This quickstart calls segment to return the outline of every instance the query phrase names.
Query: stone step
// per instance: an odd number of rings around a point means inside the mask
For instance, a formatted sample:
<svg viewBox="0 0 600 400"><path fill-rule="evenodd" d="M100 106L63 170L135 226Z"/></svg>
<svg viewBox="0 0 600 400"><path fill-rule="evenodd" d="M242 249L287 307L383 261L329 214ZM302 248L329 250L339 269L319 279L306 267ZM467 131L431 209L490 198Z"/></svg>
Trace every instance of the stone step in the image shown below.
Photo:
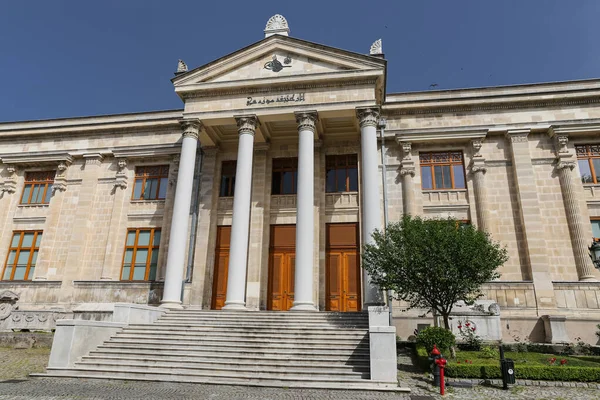
<svg viewBox="0 0 600 400"><path fill-rule="evenodd" d="M328 348L323 350L318 350L308 351L307 349L289 348L256 348L255 346L246 348L241 347L221 346L215 346L207 347L183 345L170 345L168 348L164 346L154 344L126 343L116 343L111 340L98 347L98 349L111 348L116 349L120 349L125 352L132 350L152 350L156 352L180 351L208 354L228 353L235 355L237 354L256 355L260 356L265 355L295 355L299 357L317 358L322 357L337 356L356 357L363 356L369 358L369 353L368 347L359 349L345 350Z"/></svg>
<svg viewBox="0 0 600 400"><path fill-rule="evenodd" d="M247 316L256 318L257 317L270 317L293 318L307 318L314 319L318 318L329 319L335 319L358 318L368 319L368 314L365 312L329 312L325 311L317 312L307 312L297 311L293 312L289 311L245 311L211 310L195 310L186 309L182 310L170 310L165 313L165 315L191 315L214 316L237 316L242 317Z"/></svg>
<svg viewBox="0 0 600 400"><path fill-rule="evenodd" d="M213 336L237 338L264 338L265 336L274 339L289 339L300 338L330 340L335 339L347 340L362 339L368 339L368 332L358 331L353 331L349 332L345 331L320 332L316 331L300 332L278 331L274 330L270 332L249 332L244 329L200 329L180 330L164 327L149 326L147 329L133 328L126 328L117 335L134 334L138 334L142 335L149 334L165 335L183 337L202 337Z"/></svg>
<svg viewBox="0 0 600 400"><path fill-rule="evenodd" d="M323 324L330 324L338 326L361 324L368 324L368 320L363 318L335 319L313 318L295 318L259 317L257 318L233 316L204 316L182 315L165 315L159 318L162 320L183 320L206 321L233 321L238 322L242 321L265 322L290 323L290 322L301 323L305 322Z"/></svg>
<svg viewBox="0 0 600 400"><path fill-rule="evenodd" d="M248 337L241 335L233 339L216 335L172 335L145 333L132 333L126 331L117 333L113 338L124 339L129 339L140 342L153 341L162 340L166 345L170 343L196 343L200 342L204 345L218 344L222 343L224 344L231 343L252 345L250 344L268 345L272 344L276 346L299 345L326 346L335 344L337 346L351 346L368 345L368 341L364 338L345 339L337 338L326 340L315 338L298 337L294 338L275 338L265 335L254 337Z"/></svg>
<svg viewBox="0 0 600 400"><path fill-rule="evenodd" d="M246 360L251 363L259 364L262 362L276 362L282 360L281 355L277 353L269 354L257 354L254 352L245 353L241 352L229 353L231 352L211 352L210 350L188 351L165 349L141 349L113 347L102 347L97 350L90 352L90 357L94 356L103 357L117 357L129 358L154 356L158 357L178 359L183 361L188 360L234 360L238 362L242 362ZM285 360L290 362L322 364L323 363L345 363L355 365L364 364L368 366L370 362L368 354L360 353L348 355L322 354L317 353L308 355L304 353L300 355L286 354Z"/></svg>
<svg viewBox="0 0 600 400"><path fill-rule="evenodd" d="M316 344L293 342L282 343L265 341L264 342L256 341L245 341L231 342L227 340L217 339L210 341L187 340L176 338L171 338L165 337L164 339L135 337L131 338L124 338L115 336L110 339L109 343L126 343L152 345L164 347L177 346L189 346L218 348L255 349L272 349L276 350L285 349L292 349L313 351L322 350L329 350L332 343L324 342ZM336 350L345 350L352 351L356 349L369 349L369 343L352 344L335 343Z"/></svg>
<svg viewBox="0 0 600 400"><path fill-rule="evenodd" d="M118 361L120 365L130 365L139 363L143 363L148 365L160 363L181 365L183 363L201 368L221 368L225 367L237 370L241 367L265 368L309 368L320 371L326 372L331 370L365 372L369 372L369 359L358 362L336 362L328 360L317 361L303 360L295 360L276 358L265 359L263 358L237 358L200 357L161 355L152 354L148 355L114 354L116 355L104 354L102 355L92 355L82 357L81 363L88 365L92 363L113 363Z"/></svg>
<svg viewBox="0 0 600 400"><path fill-rule="evenodd" d="M233 327L248 329L275 329L280 330L297 329L306 331L311 330L322 330L339 331L340 329L347 330L367 330L369 326L348 326L342 327L325 324L321 325L313 324L296 324L274 323L241 322L225 321L216 321L209 323L205 323L191 320L189 321L168 321L160 319L152 325L155 326L165 326L178 327L182 329L194 327Z"/></svg>
<svg viewBox="0 0 600 400"><path fill-rule="evenodd" d="M115 371L119 371L123 369L132 370L165 373L178 373L184 371L203 373L204 372L213 375L236 373L255 374L262 376L272 375L277 376L285 375L310 377L317 376L333 376L368 379L369 375L368 371L353 371L352 369L334 368L324 369L316 368L312 366L303 368L290 365L283 367L266 365L256 366L228 365L188 363L182 363L163 361L129 362L125 363L120 359L117 363L113 360L101 361L88 360L75 363L75 368L79 370L88 368L99 369L107 369Z"/></svg>
<svg viewBox="0 0 600 400"><path fill-rule="evenodd" d="M396 384L360 379L342 379L338 377L328 378L291 378L269 379L248 377L243 374L232 376L216 376L186 375L130 372L119 372L96 370L85 370L61 369L50 369L44 374L30 374L34 377L67 377L92 379L96 378L120 380L160 381L216 384L253 386L262 387L300 388L323 389L364 390L403 392L410 392L409 388L399 388Z"/></svg>

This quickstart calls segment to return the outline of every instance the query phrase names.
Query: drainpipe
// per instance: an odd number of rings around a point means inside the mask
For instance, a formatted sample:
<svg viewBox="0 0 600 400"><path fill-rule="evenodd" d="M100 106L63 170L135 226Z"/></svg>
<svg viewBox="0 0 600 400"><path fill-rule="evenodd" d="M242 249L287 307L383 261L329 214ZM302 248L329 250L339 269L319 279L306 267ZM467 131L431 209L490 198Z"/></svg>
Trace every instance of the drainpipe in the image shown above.
<svg viewBox="0 0 600 400"><path fill-rule="evenodd" d="M387 121L383 117L378 120L378 126L380 130L381 146L382 179L383 189L383 197L384 231L387 227L388 221L388 204L387 189L386 178L387 172L385 160L385 130ZM389 322L389 326L393 326L392 307L392 291L388 289L387 294L388 300Z"/></svg>
<svg viewBox="0 0 600 400"><path fill-rule="evenodd" d="M194 260L196 239L197 237L196 233L198 224L198 217L200 193L201 186L200 183L202 169L203 153L202 147L196 156L196 164L193 185L191 209L190 212L192 217L189 241L189 246L187 263L186 276L185 282L188 283L192 281L193 262ZM182 287L182 301L183 299L183 285Z"/></svg>

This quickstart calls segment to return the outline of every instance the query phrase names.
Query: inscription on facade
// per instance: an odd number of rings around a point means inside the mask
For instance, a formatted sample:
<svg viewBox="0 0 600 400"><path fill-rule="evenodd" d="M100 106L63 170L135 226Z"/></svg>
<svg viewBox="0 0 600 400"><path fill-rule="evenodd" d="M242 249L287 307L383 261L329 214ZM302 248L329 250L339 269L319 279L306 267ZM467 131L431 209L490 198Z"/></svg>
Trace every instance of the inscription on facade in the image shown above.
<svg viewBox="0 0 600 400"><path fill-rule="evenodd" d="M246 106L250 106L259 104L262 105L266 105L274 103L280 103L301 102L305 102L305 93L295 93L293 94L282 95L275 97L263 97L261 98L247 97L247 101Z"/></svg>

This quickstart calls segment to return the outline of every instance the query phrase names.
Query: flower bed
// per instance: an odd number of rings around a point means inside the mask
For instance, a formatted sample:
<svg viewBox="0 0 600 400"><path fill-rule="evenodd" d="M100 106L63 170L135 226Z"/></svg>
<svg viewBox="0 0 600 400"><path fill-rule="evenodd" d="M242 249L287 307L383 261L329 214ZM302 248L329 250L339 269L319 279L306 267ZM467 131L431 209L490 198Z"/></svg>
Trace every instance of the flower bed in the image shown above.
<svg viewBox="0 0 600 400"><path fill-rule="evenodd" d="M515 379L563 381L600 382L600 357L580 356L566 356L538 353L526 353L506 352L505 357L513 360L515 364ZM485 351L458 351L455 359L449 358L446 370L446 376L456 378L487 379L498 379L502 378L499 358L484 357ZM417 358L420 366L428 371L429 365L428 354L424 348L420 347L417 350Z"/></svg>

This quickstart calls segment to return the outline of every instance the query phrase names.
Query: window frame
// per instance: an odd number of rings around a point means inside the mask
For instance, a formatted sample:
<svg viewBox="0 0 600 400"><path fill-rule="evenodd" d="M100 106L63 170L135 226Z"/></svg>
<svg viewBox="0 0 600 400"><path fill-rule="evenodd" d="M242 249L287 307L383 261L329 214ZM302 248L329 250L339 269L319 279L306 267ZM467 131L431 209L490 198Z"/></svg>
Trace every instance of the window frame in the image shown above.
<svg viewBox="0 0 600 400"><path fill-rule="evenodd" d="M298 163L298 157L285 157L283 158L273 158L272 161L271 188L271 195L293 195L297 194ZM293 172L292 177L292 193L283 193L284 183L284 172ZM274 193L275 173L277 172L281 172L279 185L280 193ZM284 165L287 161L288 165Z"/></svg>
<svg viewBox="0 0 600 400"><path fill-rule="evenodd" d="M152 254L156 251L160 251L160 240L158 245L154 246L154 239L156 231L161 232L161 240L162 238L162 232L160 227L154 228L128 228L125 237L125 242L122 260L122 266L120 272L120 281L125 282L152 282L156 280L156 275L154 280L149 280L149 276L151 267ZM146 261L146 268L143 280L136 280L132 279L135 271L135 262L138 249L144 249L148 250L148 253ZM129 273L129 279L123 279L123 271L125 267L125 257L128 249L133 249L131 262L129 265L130 270ZM149 245L145 246L139 246L138 243L139 236L141 231L150 231ZM130 232L135 232L135 237L133 246L127 246L127 239ZM158 262L159 258L157 256L156 274L158 275L159 264Z"/></svg>
<svg viewBox="0 0 600 400"><path fill-rule="evenodd" d="M164 179L168 190L169 164L159 164L157 165L141 165L135 167L135 171L134 182L132 190L131 199L133 201L164 201L166 198L167 191L165 188L165 194L163 198L159 197L161 189L161 183ZM145 198L146 182L151 179L157 179L156 197L152 198ZM159 174L150 175L146 173L146 169L159 168L160 170ZM138 181L141 181L141 186L139 199L135 197L135 194Z"/></svg>
<svg viewBox="0 0 600 400"><path fill-rule="evenodd" d="M591 226L593 222L600 222L600 217L590 217L590 224ZM592 230L592 238L593 242L600 242L600 237L594 237L593 234L593 228Z"/></svg>
<svg viewBox="0 0 600 400"><path fill-rule="evenodd" d="M354 193L358 192L359 185L358 184L358 154L339 154L334 155L326 155L325 170L325 189L326 193ZM331 171L336 171L334 185L336 190L332 191L328 191L327 175ZM337 171L344 170L345 172L345 179L344 186L345 190L337 190L339 186L338 183L338 176ZM356 169L356 190L350 190L350 178L349 169ZM343 159L343 163L338 163L338 161Z"/></svg>
<svg viewBox="0 0 600 400"><path fill-rule="evenodd" d="M49 204L51 197L51 193L56 174L56 170L45 170L43 171L26 171L24 184L19 203L19 205L42 205ZM42 197L41 201L37 202L32 202L33 194L36 187L43 188ZM24 198L26 190L29 186L28 200L24 203ZM35 176L41 176L46 174L45 179L36 179Z"/></svg>
<svg viewBox="0 0 600 400"><path fill-rule="evenodd" d="M600 144L575 144L575 149L578 167L580 174L581 180L583 185L596 185L600 183L598 182L593 162L594 159L600 159ZM579 167L579 161L586 160L590 169L591 177L593 182L583 182L583 176ZM592 147L597 147L598 151L596 152L591 150ZM579 151L583 148L586 151Z"/></svg>
<svg viewBox="0 0 600 400"><path fill-rule="evenodd" d="M41 245L41 241L43 238L43 230L17 230L12 232L11 241L9 245L5 261L4 267L0 276L0 281L14 281L19 282L32 280L33 276L30 275L32 264L33 255L37 252L39 258L39 252ZM30 252L27 262L26 270L23 279L15 280L14 277L16 271L16 267L22 250L30 251ZM16 251L10 276L6 279L4 279L5 274L8 267L8 261L12 250ZM23 248L22 245L26 233L35 233L30 247ZM17 247L13 247L12 243L16 234L20 234L19 241ZM40 246L36 246L39 236L41 236L40 242ZM34 263L33 267L35 271L36 266ZM37 263L37 257L36 259L36 265Z"/></svg>
<svg viewBox="0 0 600 400"><path fill-rule="evenodd" d="M421 189L424 191L438 191L461 190L466 190L467 186L466 173L464 159L464 155L462 150L456 150L452 151L439 151L419 152L419 163L421 178ZM443 167L448 165L450 171L451 188L436 188L435 167L437 166ZM462 167L464 187L456 187L454 168L457 164ZM423 185L424 181L422 172L424 167L430 167L431 175L431 188L424 188ZM447 161L436 161L433 157L443 155L447 153ZM460 155L460 161L456 160L453 160L453 156ZM430 161L424 160L424 156L430 156Z"/></svg>
<svg viewBox="0 0 600 400"><path fill-rule="evenodd" d="M219 197L233 197L235 193L235 184L237 165L237 160L226 160L222 161L221 168L221 175L219 191ZM227 187L224 195L223 186L224 182L222 181L225 176L227 179ZM228 175L224 175L224 172L228 172Z"/></svg>

